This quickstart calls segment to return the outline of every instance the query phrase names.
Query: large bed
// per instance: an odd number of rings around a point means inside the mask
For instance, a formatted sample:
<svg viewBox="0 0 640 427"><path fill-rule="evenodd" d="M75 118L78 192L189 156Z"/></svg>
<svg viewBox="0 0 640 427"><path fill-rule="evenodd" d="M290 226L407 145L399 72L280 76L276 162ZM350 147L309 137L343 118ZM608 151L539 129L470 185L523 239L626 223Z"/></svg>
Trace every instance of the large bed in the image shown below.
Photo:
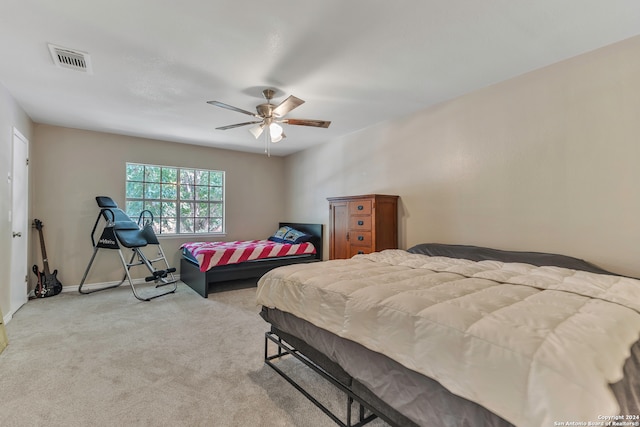
<svg viewBox="0 0 640 427"><path fill-rule="evenodd" d="M298 265L278 268L264 275L258 283L257 301L262 307L261 316L272 325L264 341L278 350L269 356L265 348L265 361L294 384L295 380L276 368L279 358L290 353L328 378L349 396L368 409L355 421L360 425L369 420L367 413L379 416L393 426L515 426L600 425L640 425L640 280L616 275L579 259L553 254L503 251L470 246L425 244L406 250L390 250L304 266ZM339 424L352 425L351 419L342 421L328 413Z"/></svg>
<svg viewBox="0 0 640 427"><path fill-rule="evenodd" d="M183 245L182 256L180 266L180 280L186 284L203 297L207 298L209 293L221 288L223 283L239 280L257 278L274 268L293 264L315 262L322 261L323 225L319 224L281 222L274 236L282 229L294 229L308 236L306 241L313 250L300 251L300 253L284 254L274 257L244 260L241 258L222 265L202 265L203 257L195 256L187 248L210 242L190 242ZM255 241L233 242L246 250L247 244L262 243L277 243L266 240ZM284 251L288 251L285 246ZM281 251L281 248L275 248Z"/></svg>

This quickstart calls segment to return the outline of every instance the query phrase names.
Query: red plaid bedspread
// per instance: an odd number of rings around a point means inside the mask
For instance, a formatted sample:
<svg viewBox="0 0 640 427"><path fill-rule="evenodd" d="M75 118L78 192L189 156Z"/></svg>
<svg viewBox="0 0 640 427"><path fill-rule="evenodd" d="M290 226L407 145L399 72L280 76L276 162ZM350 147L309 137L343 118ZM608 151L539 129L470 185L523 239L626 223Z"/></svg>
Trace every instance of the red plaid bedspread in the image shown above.
<svg viewBox="0 0 640 427"><path fill-rule="evenodd" d="M181 249L186 249L198 260L200 271L204 272L216 266L241 263L241 262L259 259L280 257L307 254L315 254L316 250L313 244L309 242L297 244L279 243L267 240L252 240L248 241L216 242L189 242L181 245Z"/></svg>

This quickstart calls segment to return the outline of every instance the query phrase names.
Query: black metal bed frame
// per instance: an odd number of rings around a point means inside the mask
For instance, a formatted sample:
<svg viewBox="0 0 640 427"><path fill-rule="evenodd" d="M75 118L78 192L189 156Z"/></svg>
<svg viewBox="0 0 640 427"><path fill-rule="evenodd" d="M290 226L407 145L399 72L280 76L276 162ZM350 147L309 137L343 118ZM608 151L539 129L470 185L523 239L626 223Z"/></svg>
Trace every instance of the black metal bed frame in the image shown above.
<svg viewBox="0 0 640 427"><path fill-rule="evenodd" d="M339 380L281 338L273 330L265 333L265 344L264 357L265 363L273 369L327 415L337 424L342 427L358 427L363 426L377 418L381 418L391 425L395 424L383 414L379 412L371 405L359 397L349 386L344 384ZM281 369L272 362L288 355L291 355L328 381L339 390L346 394L347 399L346 404L346 422L343 421L328 408L324 405ZM352 404L357 401L359 411L357 423L352 425ZM275 344L277 349L275 354L269 354L269 341Z"/></svg>

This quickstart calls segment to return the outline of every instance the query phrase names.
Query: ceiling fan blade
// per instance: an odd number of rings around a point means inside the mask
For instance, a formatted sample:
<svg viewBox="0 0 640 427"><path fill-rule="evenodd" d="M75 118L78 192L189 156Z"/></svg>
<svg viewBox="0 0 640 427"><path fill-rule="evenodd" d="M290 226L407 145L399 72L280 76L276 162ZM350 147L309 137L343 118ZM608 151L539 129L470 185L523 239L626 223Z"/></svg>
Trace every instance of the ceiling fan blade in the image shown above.
<svg viewBox="0 0 640 427"><path fill-rule="evenodd" d="M207 101L207 103L216 106L230 110L238 112L249 115L255 117L260 117L260 116L256 114L236 107L216 101Z"/></svg>
<svg viewBox="0 0 640 427"><path fill-rule="evenodd" d="M303 119L286 119L281 122L292 125L311 126L315 127L328 128L332 121L315 120Z"/></svg>
<svg viewBox="0 0 640 427"><path fill-rule="evenodd" d="M273 109L272 113L277 117L281 117L285 115L292 110L296 108L306 102L294 96L290 96L281 103Z"/></svg>
<svg viewBox="0 0 640 427"><path fill-rule="evenodd" d="M225 126L216 128L218 130L226 130L238 127L249 125L251 124L262 123L261 121L250 121L252 122L247 122L230 125Z"/></svg>

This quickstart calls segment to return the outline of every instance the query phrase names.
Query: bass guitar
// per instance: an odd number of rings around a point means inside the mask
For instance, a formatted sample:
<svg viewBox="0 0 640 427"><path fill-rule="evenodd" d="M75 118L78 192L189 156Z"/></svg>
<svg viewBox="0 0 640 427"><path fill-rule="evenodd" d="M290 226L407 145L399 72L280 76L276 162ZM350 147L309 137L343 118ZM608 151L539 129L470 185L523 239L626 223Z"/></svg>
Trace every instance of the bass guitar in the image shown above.
<svg viewBox="0 0 640 427"><path fill-rule="evenodd" d="M53 296L59 294L62 290L62 284L57 278L57 269L50 273L48 261L42 229L44 224L38 219L34 219L34 227L39 231L39 235L43 261L44 271L40 271L37 265L33 265L32 269L38 280L36 287L34 291L36 297L41 298Z"/></svg>

